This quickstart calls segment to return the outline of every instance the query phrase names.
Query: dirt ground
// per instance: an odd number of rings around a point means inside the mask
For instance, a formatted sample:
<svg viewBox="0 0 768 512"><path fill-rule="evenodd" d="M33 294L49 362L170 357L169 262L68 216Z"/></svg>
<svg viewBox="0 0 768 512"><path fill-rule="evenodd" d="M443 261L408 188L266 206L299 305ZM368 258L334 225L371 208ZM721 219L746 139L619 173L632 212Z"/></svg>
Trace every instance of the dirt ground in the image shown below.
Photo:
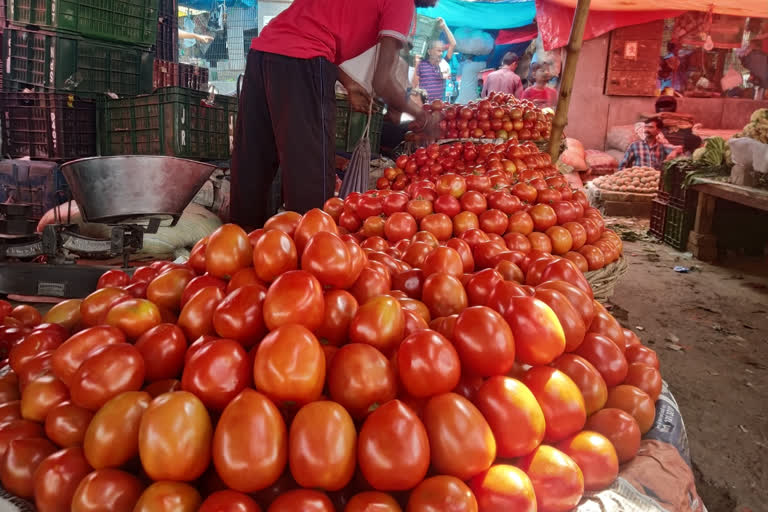
<svg viewBox="0 0 768 512"><path fill-rule="evenodd" d="M662 373L681 408L689 439L698 492L710 512L755 512L768 510L768 399L768 361L768 260L730 255L716 266L704 263L644 236L647 224L616 218L608 220L619 229L641 235L640 240L625 243L625 254L629 262L629 270L619 283L611 300L613 314L626 326L638 333L644 343L657 351L662 365ZM689 273L674 272L674 266L689 267Z"/></svg>

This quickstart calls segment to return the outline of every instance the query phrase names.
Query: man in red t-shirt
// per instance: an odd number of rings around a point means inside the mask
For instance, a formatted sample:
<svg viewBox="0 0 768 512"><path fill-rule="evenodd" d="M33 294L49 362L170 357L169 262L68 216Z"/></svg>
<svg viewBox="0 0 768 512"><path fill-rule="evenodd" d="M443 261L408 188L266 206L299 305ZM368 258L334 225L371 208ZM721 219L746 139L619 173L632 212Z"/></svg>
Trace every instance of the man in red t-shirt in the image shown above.
<svg viewBox="0 0 768 512"><path fill-rule="evenodd" d="M547 66L539 62L531 63L530 68L535 84L524 91L522 98L533 101L538 106L542 108L547 107L554 107L557 102L558 92L553 88L548 86L548 81L552 79Z"/></svg>
<svg viewBox="0 0 768 512"><path fill-rule="evenodd" d="M279 166L282 172L283 194L286 209L304 212L322 205L335 191L335 81L339 78L359 106L360 95L368 95L365 90L336 67L379 44L378 60L373 79L374 90L392 109L412 115L416 131L435 131L436 121L407 97L405 88L394 79L400 51L411 33L415 19L415 7L433 7L438 0L294 0L290 6L269 23L252 43L242 88L232 162L231 220L248 228L260 227L272 213L267 205L273 179Z"/></svg>

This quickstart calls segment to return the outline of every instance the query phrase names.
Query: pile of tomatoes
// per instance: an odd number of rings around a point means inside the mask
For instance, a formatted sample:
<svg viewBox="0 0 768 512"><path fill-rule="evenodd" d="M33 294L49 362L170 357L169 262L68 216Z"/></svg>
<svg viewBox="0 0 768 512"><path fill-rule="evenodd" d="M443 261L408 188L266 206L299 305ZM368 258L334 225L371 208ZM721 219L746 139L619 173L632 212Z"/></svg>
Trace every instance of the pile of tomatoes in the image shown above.
<svg viewBox="0 0 768 512"><path fill-rule="evenodd" d="M534 141L550 138L552 114L544 112L529 101L516 99L513 95L504 93L491 93L487 98L471 102L465 106L445 104L439 99L424 107L429 111L441 113L443 119L440 124L442 139L492 139Z"/></svg>
<svg viewBox="0 0 768 512"><path fill-rule="evenodd" d="M487 242L479 235L441 242L433 233L421 230L395 248L341 233L332 216L318 209L304 214L281 212L251 234L229 223L196 245L187 264L160 262L136 269L131 277L115 269L104 274L96 291L85 299L58 303L43 317L31 306L0 304L0 337L10 347L7 372L0 379L0 482L9 492L34 501L39 512L66 511L373 511L566 511L577 506L584 492L606 488L638 450L641 434L652 428L661 381L657 356L597 303L583 274L570 260L532 249L519 258L478 265Z"/></svg>
<svg viewBox="0 0 768 512"><path fill-rule="evenodd" d="M420 149L412 156L403 156L398 159L396 168L387 169L378 190L350 194L346 199L334 198L327 201L324 208L345 232L353 233L359 240L378 247L395 246L401 256L417 231L430 232L441 242L454 238L488 243L476 248L486 255L475 259L484 262L477 269L493 266L500 258L517 262L532 250L559 255L571 260L584 272L600 269L622 257L622 243L619 236L607 229L599 211L591 207L584 191L573 191L563 176L550 163L549 156L539 152L535 145L501 144L476 145L471 142L440 147L436 145Z"/></svg>

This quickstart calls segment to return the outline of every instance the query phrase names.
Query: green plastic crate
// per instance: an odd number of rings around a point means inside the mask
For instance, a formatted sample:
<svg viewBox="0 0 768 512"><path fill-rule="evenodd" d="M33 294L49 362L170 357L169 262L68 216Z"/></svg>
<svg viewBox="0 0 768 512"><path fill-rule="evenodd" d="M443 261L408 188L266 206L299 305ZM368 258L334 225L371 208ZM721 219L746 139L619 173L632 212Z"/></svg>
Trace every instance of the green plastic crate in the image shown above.
<svg viewBox="0 0 768 512"><path fill-rule="evenodd" d="M415 33L412 42L413 46L411 50L411 55L417 55L422 58L426 57L430 42L439 38L438 19L422 15L417 15Z"/></svg>
<svg viewBox="0 0 768 512"><path fill-rule="evenodd" d="M154 56L140 47L91 40L73 35L43 31L33 31L15 28L6 28L4 34L4 87L8 90L20 91L26 89L52 91L73 92L81 96L98 96L110 92L122 97L152 92L153 65Z"/></svg>
<svg viewBox="0 0 768 512"><path fill-rule="evenodd" d="M361 137L365 129L367 122L367 115L362 113L352 111L349 104L347 97L343 95L336 95L336 128L335 132L336 150L342 152L352 152L355 148ZM378 155L380 152L380 147L383 124L382 105L374 104L369 134L372 155Z"/></svg>
<svg viewBox="0 0 768 512"><path fill-rule="evenodd" d="M158 0L8 0L8 20L13 23L73 32L87 37L147 46L153 45L156 39L158 24Z"/></svg>
<svg viewBox="0 0 768 512"><path fill-rule="evenodd" d="M226 96L216 96L212 105L208 103L208 95L202 92L174 87L158 89L154 94L116 100L104 100L103 105L102 136L102 154L107 155L139 154L144 155L162 155L202 159L230 159L237 112L237 98Z"/></svg>
<svg viewBox="0 0 768 512"><path fill-rule="evenodd" d="M679 251L686 251L688 238L691 229L693 225L694 215L692 211L670 205L666 206L666 214L664 232L664 242Z"/></svg>

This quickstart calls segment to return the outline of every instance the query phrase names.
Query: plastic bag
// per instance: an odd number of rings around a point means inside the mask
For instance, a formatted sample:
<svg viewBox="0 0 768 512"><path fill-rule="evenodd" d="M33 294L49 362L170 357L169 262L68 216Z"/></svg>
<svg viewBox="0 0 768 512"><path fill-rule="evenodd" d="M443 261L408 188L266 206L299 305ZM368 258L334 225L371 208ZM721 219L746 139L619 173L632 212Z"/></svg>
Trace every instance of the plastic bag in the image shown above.
<svg viewBox="0 0 768 512"><path fill-rule="evenodd" d="M768 173L768 145L750 138L742 137L744 138L733 138L728 141L728 144L731 149L731 155L734 164L762 173Z"/></svg>
<svg viewBox="0 0 768 512"><path fill-rule="evenodd" d="M474 30L466 28L459 28L454 33L456 41L456 51L464 54L475 55L488 55L494 50L494 38L488 33L481 30Z"/></svg>

